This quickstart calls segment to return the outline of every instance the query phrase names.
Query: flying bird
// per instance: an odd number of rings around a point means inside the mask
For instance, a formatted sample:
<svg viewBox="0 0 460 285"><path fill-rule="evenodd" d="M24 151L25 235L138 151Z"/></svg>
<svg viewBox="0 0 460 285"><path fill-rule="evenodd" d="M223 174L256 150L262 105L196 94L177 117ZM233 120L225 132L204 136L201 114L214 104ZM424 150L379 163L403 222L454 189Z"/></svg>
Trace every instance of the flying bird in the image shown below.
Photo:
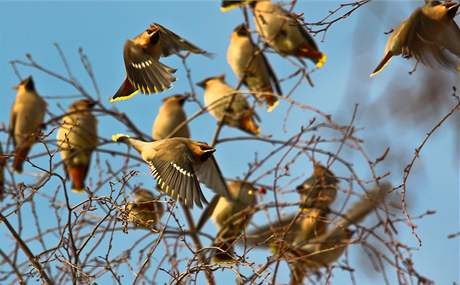
<svg viewBox="0 0 460 285"><path fill-rule="evenodd" d="M301 23L297 20L297 16L283 9L281 5L272 3L270 0L254 0L250 1L246 0L233 1L223 0L221 6L221 10L225 11L239 6L249 4L252 8L254 16L254 22L257 31L267 44L274 50L283 56L292 56L300 58L307 58L315 63L317 68L322 67L327 58L325 54L320 51L315 41Z"/></svg>
<svg viewBox="0 0 460 285"><path fill-rule="evenodd" d="M66 173L72 182L72 190L76 192L85 192L85 180L89 171L92 153L97 146L98 142L97 124L97 120L91 111L95 104L93 101L86 99L75 101L68 109L66 115L62 118L61 125L58 131L57 138L58 147L63 161Z"/></svg>
<svg viewBox="0 0 460 285"><path fill-rule="evenodd" d="M210 114L218 121L223 120L224 124L236 128L253 135L258 135L260 130L255 121L257 117L256 113L249 105L245 97L238 91L229 86L225 81L224 75L206 78L197 84L204 89L204 100Z"/></svg>
<svg viewBox="0 0 460 285"><path fill-rule="evenodd" d="M255 93L256 96L264 98L268 106L268 111L274 110L278 103L278 99L276 95L283 95L277 77L264 54L252 40L249 32L245 25L243 24L237 26L232 33L230 43L227 50L227 60L233 71L237 76L248 87L250 91Z"/></svg>
<svg viewBox="0 0 460 285"><path fill-rule="evenodd" d="M454 19L460 4L453 2L445 2L426 0L424 6L418 8L405 20L400 23L392 32L387 42L383 58L378 65L370 75L370 77L374 76L384 69L393 56L401 55L405 58L413 58L425 65L432 66L438 66L450 69L456 69L460 72L458 64L460 56L460 30Z"/></svg>
<svg viewBox="0 0 460 285"><path fill-rule="evenodd" d="M163 139L170 137L181 137L190 138L190 132L186 123L176 131L174 130L180 125L185 122L186 122L187 118L185 113L183 109L183 105L188 96L182 95L175 95L163 99L163 105L159 109L159 111L155 119L152 129L152 136L154 140L158 140Z"/></svg>
<svg viewBox="0 0 460 285"><path fill-rule="evenodd" d="M113 136L112 139L117 142L121 142L131 146L141 154L142 158L149 166L153 175L161 189L165 193L175 200L179 200L188 207L192 207L195 204L202 209L202 203L208 203L202 192L199 182L203 183L216 193L225 197L229 197L227 186L221 172L213 155L215 149L204 142L200 142L185 138L178 137L165 139L152 142L146 142L132 138L126 135L119 134Z"/></svg>
<svg viewBox="0 0 460 285"><path fill-rule="evenodd" d="M164 208L161 202L149 191L145 189L138 188L133 191L134 196L132 201L128 203L125 210L128 212L128 220L136 226L144 228L156 230L156 227L159 223L162 216L164 212Z"/></svg>
<svg viewBox="0 0 460 285"><path fill-rule="evenodd" d="M145 94L158 93L170 88L172 84L176 79L172 74L177 70L164 64L159 61L160 57L166 57L172 54L177 54L182 51L186 51L197 54L210 55L206 52L159 24L155 23L149 26L146 30L132 39L126 41L123 54L127 76L119 89L112 98L110 102L129 99L139 91Z"/></svg>
<svg viewBox="0 0 460 285"><path fill-rule="evenodd" d="M15 148L14 153L13 169L19 173L21 173L23 169L23 163L33 145L37 140L44 122L44 118L47 105L44 99L37 93L33 79L30 76L14 87L18 91L10 114L10 125L9 129L13 142Z"/></svg>
<svg viewBox="0 0 460 285"><path fill-rule="evenodd" d="M228 186L231 198L220 197L214 210L211 217L219 230L212 246L217 249L212 258L212 262L223 263L231 263L235 261L233 246L237 240L244 231L248 224L254 212L253 209L257 202L256 195L255 197L256 190L250 183L239 181L229 181Z"/></svg>

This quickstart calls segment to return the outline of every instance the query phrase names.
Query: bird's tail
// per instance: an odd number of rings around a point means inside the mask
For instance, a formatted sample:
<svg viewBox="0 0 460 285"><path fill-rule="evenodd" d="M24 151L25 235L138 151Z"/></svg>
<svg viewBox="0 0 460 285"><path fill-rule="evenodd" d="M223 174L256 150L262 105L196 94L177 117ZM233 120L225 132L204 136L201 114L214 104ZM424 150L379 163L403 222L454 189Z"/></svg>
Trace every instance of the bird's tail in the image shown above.
<svg viewBox="0 0 460 285"><path fill-rule="evenodd" d="M110 100L110 102L114 102L118 101L127 100L137 94L139 90L131 84L131 82L126 78L118 90L115 94Z"/></svg>
<svg viewBox="0 0 460 285"><path fill-rule="evenodd" d="M235 257L233 255L234 250L233 249L232 243L228 242L221 242L214 244L214 247L216 247L217 252L213 255L211 261L212 263L223 264L235 263L236 261Z"/></svg>
<svg viewBox="0 0 460 285"><path fill-rule="evenodd" d="M370 75L370 77L372 77L379 73L379 72L383 70L384 67L388 64L390 60L393 55L390 51L386 53L384 57L380 62L378 65Z"/></svg>
<svg viewBox="0 0 460 285"><path fill-rule="evenodd" d="M22 173L23 169L23 164L30 150L30 147L25 146L20 146L15 149L15 151L13 163L13 168L16 172L21 173Z"/></svg>
<svg viewBox="0 0 460 285"><path fill-rule="evenodd" d="M229 11L230 10L241 6L245 4L248 1L240 0L223 0L221 4L220 10L223 12Z"/></svg>
<svg viewBox="0 0 460 285"><path fill-rule="evenodd" d="M122 134L115 134L113 135L112 136L112 140L115 142L122 142L127 143L130 137L128 135Z"/></svg>
<svg viewBox="0 0 460 285"><path fill-rule="evenodd" d="M72 182L72 191L79 193L80 193L84 192L85 188L85 186L84 182L86 178L88 171L88 166L86 165L78 165L74 166L67 166L67 172L69 175Z"/></svg>
<svg viewBox="0 0 460 285"><path fill-rule="evenodd" d="M242 115L240 123L240 128L244 131L249 133L253 135L259 135L260 131L260 129L253 118L253 113L251 112L246 112L248 113Z"/></svg>
<svg viewBox="0 0 460 285"><path fill-rule="evenodd" d="M327 58L326 54L321 52L318 50L313 49L308 45L306 44L305 46L300 48L297 53L298 56L307 58L314 62L317 68L321 68L327 60Z"/></svg>

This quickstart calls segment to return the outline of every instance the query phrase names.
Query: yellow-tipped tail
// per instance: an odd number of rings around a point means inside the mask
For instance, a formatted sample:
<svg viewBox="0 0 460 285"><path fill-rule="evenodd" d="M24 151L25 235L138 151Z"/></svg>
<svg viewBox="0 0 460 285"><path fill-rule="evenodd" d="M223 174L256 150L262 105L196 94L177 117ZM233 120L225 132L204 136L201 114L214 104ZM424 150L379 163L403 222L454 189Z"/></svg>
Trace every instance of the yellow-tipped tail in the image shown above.
<svg viewBox="0 0 460 285"><path fill-rule="evenodd" d="M72 188L71 191L75 193L79 193L80 194L85 192L85 189L80 189Z"/></svg>
<svg viewBox="0 0 460 285"><path fill-rule="evenodd" d="M327 60L327 57L325 53L322 53L320 58L316 64L316 68L320 68L324 65Z"/></svg>
<svg viewBox="0 0 460 285"><path fill-rule="evenodd" d="M223 0L220 8L221 12L226 12L230 10L235 8L240 7L245 4L243 0L239 1L232 0L234 1L228 0Z"/></svg>
<svg viewBox="0 0 460 285"><path fill-rule="evenodd" d="M129 100L131 98L139 92L139 90L137 90L135 91L130 94L126 96L115 97L115 96L110 99L110 103L116 102L119 101Z"/></svg>
<svg viewBox="0 0 460 285"><path fill-rule="evenodd" d="M124 134L115 134L113 135L112 136L112 141L117 142L119 142L126 138L129 138L129 136Z"/></svg>
<svg viewBox="0 0 460 285"><path fill-rule="evenodd" d="M267 108L267 112L272 112L279 104L279 100L274 101L270 106L269 104L269 107Z"/></svg>

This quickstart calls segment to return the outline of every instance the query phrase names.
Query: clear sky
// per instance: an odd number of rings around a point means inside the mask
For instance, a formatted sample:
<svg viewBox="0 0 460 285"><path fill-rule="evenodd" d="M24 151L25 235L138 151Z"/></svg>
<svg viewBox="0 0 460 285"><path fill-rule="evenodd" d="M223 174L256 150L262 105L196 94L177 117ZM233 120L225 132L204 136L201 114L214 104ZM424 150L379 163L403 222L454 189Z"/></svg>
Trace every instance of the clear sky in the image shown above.
<svg viewBox="0 0 460 285"><path fill-rule="evenodd" d="M210 76L225 73L229 83L235 85L237 81L226 62L226 50L232 29L243 20L241 12L237 10L222 14L217 1L188 1L110 2L0 2L0 93L3 99L0 108L0 122L7 124L11 105L15 95L11 87L19 82L8 62L13 59L23 59L26 53L31 53L36 60L55 70L65 72L52 43L59 43L65 52L78 79L89 87L89 82L78 60L78 48L82 47L90 59L104 100L108 106L109 100L125 76L122 55L122 48L125 40L138 34L152 22L160 23L205 49L216 54L213 60L197 55L189 58L194 82ZM385 89L397 73L400 85L417 86L421 77L407 74L413 64L398 57L377 77L369 80L368 75L382 55L387 32L424 1L388 1L365 6L330 28L323 42L317 37L318 45L328 56L328 61L323 68L312 75L316 87L302 86L296 93L294 98L347 121L355 103L363 103L358 115L357 126L365 128L360 132L365 139L378 146L372 154L376 158L387 146L379 140L384 132L394 152L392 159L400 163L395 167L390 178L395 185L401 184L402 172L400 168L407 164L415 148L422 140L425 134L449 108L445 108L430 122L421 122L411 126L388 114L369 127L366 121L371 115L366 108L368 102L385 101ZM459 231L459 202L458 133L451 124L440 128L423 150L421 158L416 164L414 178L410 180L411 214L418 215L430 210L437 210L436 214L417 222L417 231L424 244L413 255L417 271L440 284L459 283L459 239L447 239L447 235ZM129 101L116 103L118 110L124 111L145 133L150 133L151 125L163 97L189 90L180 60L172 56L164 61L168 65L178 67L177 80L172 89L160 95L150 96L138 95ZM241 147L241 142L220 147L216 155L226 176L231 177L241 176L248 156L252 158L254 150L260 150L258 145ZM288 106L282 104L270 115L260 109L262 133L288 137L309 120L301 113L294 113L290 120L288 133L281 132L282 123L280 118ZM21 76L33 75L39 94L46 96L75 95L75 90L35 70L21 68ZM295 12L303 12L307 22L316 22L341 3L334 1L298 1ZM215 123L211 116L205 116L190 124L193 138L210 142ZM358 268L356 275L358 284L383 284L382 277ZM100 135L107 138L114 133L125 132L115 121L101 120L99 129ZM293 68L277 55L268 55L279 77L285 77ZM413 247L417 247L416 241L407 228L399 226L401 240ZM349 275L336 269L335 284L350 284ZM354 246L350 251L352 261L357 267L363 251ZM57 102L66 108L72 100L49 101L51 110L58 113ZM221 276L233 284L234 274L230 271L216 273ZM350 95L355 90L364 89L367 93L365 98ZM298 172L308 174L311 170L310 163L304 158L304 168ZM286 282L289 274L288 270L281 270L279 282ZM223 132L224 136L242 134L227 128ZM355 167L364 171L366 164L357 160ZM196 106L187 106L186 111L190 115L197 110ZM139 177L148 185L153 185L146 175ZM361 41L355 31L374 37L364 37ZM458 87L459 80L450 76L449 80ZM254 258L260 259L268 253L258 252ZM210 233L215 230L210 222L206 228ZM148 170L143 164L138 169L145 174ZM137 237L135 232L122 238ZM5 142L6 136L1 134L0 141ZM268 153L270 145L260 151ZM6 235L5 231L0 226L0 234ZM393 268L388 271L394 279Z"/></svg>

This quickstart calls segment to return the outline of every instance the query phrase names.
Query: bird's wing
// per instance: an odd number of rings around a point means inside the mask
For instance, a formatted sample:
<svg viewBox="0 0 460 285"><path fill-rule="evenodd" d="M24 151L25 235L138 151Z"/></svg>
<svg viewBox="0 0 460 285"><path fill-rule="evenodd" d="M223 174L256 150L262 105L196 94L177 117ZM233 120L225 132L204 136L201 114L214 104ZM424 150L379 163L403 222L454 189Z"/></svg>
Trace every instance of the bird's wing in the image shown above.
<svg viewBox="0 0 460 285"><path fill-rule="evenodd" d="M199 232L200 232L202 228L206 223L212 215L219 201L220 197L219 195L215 195L210 202L206 208L203 212L196 226L196 231Z"/></svg>
<svg viewBox="0 0 460 285"><path fill-rule="evenodd" d="M431 66L437 65L449 68L455 67L456 64L452 57L444 49L440 44L439 39L440 33L445 27L438 21L433 20L428 17L419 9L414 12L406 21L401 28L398 36L403 48L403 56L406 49L409 53L408 56L413 56L418 61L426 65Z"/></svg>
<svg viewBox="0 0 460 285"><path fill-rule="evenodd" d="M160 36L160 40L162 55L165 57L169 56L169 55L178 53L181 51L188 51L196 54L211 55L204 50L203 50L171 31L164 27L159 24L155 23L154 25L159 29Z"/></svg>
<svg viewBox="0 0 460 285"><path fill-rule="evenodd" d="M180 199L186 206L191 207L195 204L201 208L202 206L202 202L207 203L206 199L202 193L196 174L190 162L186 159L178 159L174 161L166 160L162 159L161 154L148 161L152 174L157 181L161 189L175 200Z"/></svg>
<svg viewBox="0 0 460 285"><path fill-rule="evenodd" d="M170 88L172 83L177 79L172 75L176 70L161 63L153 57L143 48L137 45L133 41L129 40L125 42L124 51L124 60L128 78L132 85L141 92L146 94L153 93L158 93Z"/></svg>
<svg viewBox="0 0 460 285"><path fill-rule="evenodd" d="M295 19L298 16L294 15L290 15L293 19L297 28L307 42L310 48L316 51L319 51L319 49L314 39L313 38L307 31L299 21ZM288 22L287 24L289 24Z"/></svg>
<svg viewBox="0 0 460 285"><path fill-rule="evenodd" d="M227 187L225 180L215 159L213 155L204 162L195 168L196 173L200 182L204 184L209 188L219 195L227 198L231 199L231 196Z"/></svg>
<svg viewBox="0 0 460 285"><path fill-rule="evenodd" d="M14 134L15 132L15 128L16 124L17 114L14 110L14 104L12 108L11 107L10 118L9 133L13 141L13 144L15 147L17 142L16 142Z"/></svg>
<svg viewBox="0 0 460 285"><path fill-rule="evenodd" d="M278 95L282 95L282 91L280 86L279 81L275 73L263 52L260 52L260 55L268 72L270 79Z"/></svg>

